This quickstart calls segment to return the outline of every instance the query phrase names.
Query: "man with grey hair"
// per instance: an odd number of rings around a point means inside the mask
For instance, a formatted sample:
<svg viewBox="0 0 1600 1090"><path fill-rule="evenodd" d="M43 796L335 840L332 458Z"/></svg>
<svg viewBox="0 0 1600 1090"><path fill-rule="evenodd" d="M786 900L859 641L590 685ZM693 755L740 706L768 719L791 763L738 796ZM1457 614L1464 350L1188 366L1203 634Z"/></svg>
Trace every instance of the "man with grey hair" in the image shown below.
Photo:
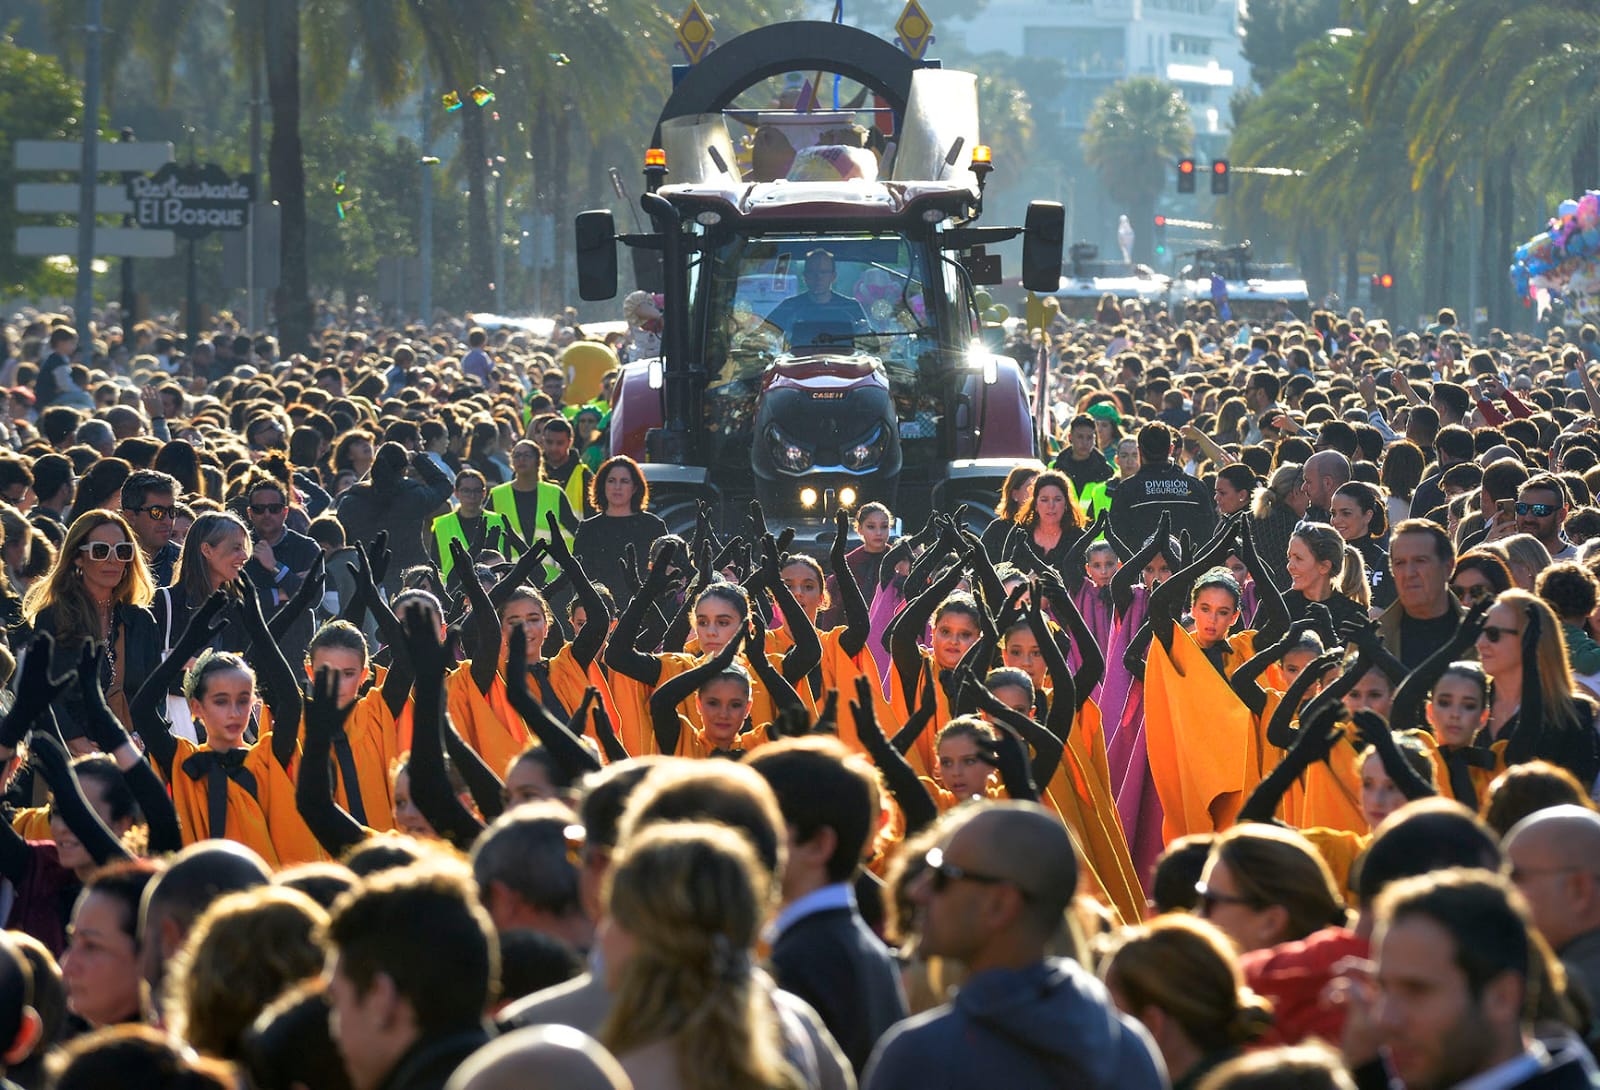
<svg viewBox="0 0 1600 1090"><path fill-rule="evenodd" d="M574 861L583 834L571 811L559 803L547 801L522 804L504 813L475 841L470 860L481 901L498 931L533 930L554 938L581 952L593 945L594 928L580 901L578 869Z"/></svg>
<svg viewBox="0 0 1600 1090"><path fill-rule="evenodd" d="M1595 998L1600 998L1600 813L1571 804L1538 810L1509 829L1502 846L1510 864L1509 876L1529 905L1534 925L1550 944L1568 971L1569 979L1582 988L1593 1011Z"/></svg>

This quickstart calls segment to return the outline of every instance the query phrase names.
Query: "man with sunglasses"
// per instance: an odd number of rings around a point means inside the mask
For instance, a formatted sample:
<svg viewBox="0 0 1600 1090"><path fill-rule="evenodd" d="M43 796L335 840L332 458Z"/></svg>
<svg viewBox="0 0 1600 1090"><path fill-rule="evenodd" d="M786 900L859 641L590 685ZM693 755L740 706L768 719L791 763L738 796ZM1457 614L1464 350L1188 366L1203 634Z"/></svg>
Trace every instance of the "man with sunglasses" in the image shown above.
<svg viewBox="0 0 1600 1090"><path fill-rule="evenodd" d="M1075 963L1046 953L1059 934L1077 883L1078 864L1070 836L1058 818L1032 802L981 803L950 827L927 859L924 873L909 890L923 917L918 946L921 957L942 956L963 963L969 974L952 1002L900 1023L883 1038L870 1061L862 1084L866 1090L961 1090L978 1087L1144 1090L1167 1084L1156 1049L1143 1027L1115 1009L1103 985Z"/></svg>
<svg viewBox="0 0 1600 1090"><path fill-rule="evenodd" d="M1567 538L1564 527L1570 508L1570 495L1564 482L1551 474L1540 474L1529 479L1519 489L1515 508L1518 532L1530 534L1540 540L1554 561L1577 559L1578 547Z"/></svg>
<svg viewBox="0 0 1600 1090"><path fill-rule="evenodd" d="M298 590L304 577L321 550L314 540L287 527L287 497L277 481L257 471L248 483L246 493L246 515L252 531L253 544L252 557L244 569L256 589L264 611L268 615ZM308 614L295 624L285 642L286 647L301 646L310 639L310 618Z"/></svg>
<svg viewBox="0 0 1600 1090"><path fill-rule="evenodd" d="M128 520L149 567L151 576L156 586L163 587L171 583L173 571L181 551L172 538L177 495L180 490L177 480L167 473L151 470L138 470L129 476L121 491L122 515Z"/></svg>

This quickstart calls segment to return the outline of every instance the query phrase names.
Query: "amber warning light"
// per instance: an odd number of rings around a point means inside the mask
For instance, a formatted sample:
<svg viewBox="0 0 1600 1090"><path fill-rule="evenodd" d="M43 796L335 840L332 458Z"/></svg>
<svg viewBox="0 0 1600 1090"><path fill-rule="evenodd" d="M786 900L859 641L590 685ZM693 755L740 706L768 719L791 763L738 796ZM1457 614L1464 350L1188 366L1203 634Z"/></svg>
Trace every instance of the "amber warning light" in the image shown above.
<svg viewBox="0 0 1600 1090"><path fill-rule="evenodd" d="M666 155L664 149L660 148L648 148L645 154L644 166L648 167L666 167Z"/></svg>
<svg viewBox="0 0 1600 1090"><path fill-rule="evenodd" d="M990 146L979 144L974 147L972 157L973 164L992 164L992 152Z"/></svg>

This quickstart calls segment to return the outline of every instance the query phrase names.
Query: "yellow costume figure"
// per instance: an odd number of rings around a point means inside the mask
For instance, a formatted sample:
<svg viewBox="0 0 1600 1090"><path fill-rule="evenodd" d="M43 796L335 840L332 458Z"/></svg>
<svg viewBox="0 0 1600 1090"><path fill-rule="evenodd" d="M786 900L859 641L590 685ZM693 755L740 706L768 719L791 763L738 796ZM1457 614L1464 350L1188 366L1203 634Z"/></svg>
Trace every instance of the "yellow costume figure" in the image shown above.
<svg viewBox="0 0 1600 1090"><path fill-rule="evenodd" d="M1231 825L1241 803L1251 728L1251 713L1187 631L1175 624L1170 655L1158 638L1150 645L1145 680L1146 739L1152 778L1164 810L1163 835L1167 844L1179 836L1220 831ZM1231 661L1244 662L1250 633L1230 639Z"/></svg>
<svg viewBox="0 0 1600 1090"><path fill-rule="evenodd" d="M271 732L264 731L256 744L221 753L179 737L169 786L186 845L210 838L231 839L256 851L273 868L328 858L299 815L294 796L294 780L271 753Z"/></svg>
<svg viewBox="0 0 1600 1090"><path fill-rule="evenodd" d="M343 734L348 741L348 754L341 752L345 747L336 736L333 747L335 796L340 804L363 824L381 832L392 830L394 806L390 770L401 755L396 721L383 697L381 685L373 685L365 694L357 698L345 722ZM354 771L360 803L358 808L346 785L346 760ZM271 730L270 709L262 708L261 719L263 734Z"/></svg>

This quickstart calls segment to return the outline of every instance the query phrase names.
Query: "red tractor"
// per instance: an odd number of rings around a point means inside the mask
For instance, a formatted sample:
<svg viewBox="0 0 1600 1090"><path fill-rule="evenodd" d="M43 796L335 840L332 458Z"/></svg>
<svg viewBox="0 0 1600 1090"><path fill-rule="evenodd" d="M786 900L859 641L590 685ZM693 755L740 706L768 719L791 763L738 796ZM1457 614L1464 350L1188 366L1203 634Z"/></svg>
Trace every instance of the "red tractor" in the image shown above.
<svg viewBox="0 0 1600 1090"><path fill-rule="evenodd" d="M586 300L613 298L617 291L617 240L636 250L636 268L648 269L658 255L664 318L660 358L629 363L618 382L610 433L611 453L629 455L644 465L654 508L675 532L692 529L699 502L710 501L725 528L739 527L750 498L760 499L771 523L795 527L800 548L826 549L834 511L881 499L910 525L920 525L931 509L991 511L1010 467L1040 455L1040 441L1023 373L985 342L980 285L1000 282L999 258L986 248L1023 235L1023 287L1042 292L1059 286L1064 218L1059 203L1033 201L1024 227L976 227L990 165L988 148L978 142L975 77L918 62L872 34L835 23L801 22L769 26L731 40L680 80L664 109L647 162L642 208L653 230L618 236L610 211L581 212L576 223L580 294ZM865 110L728 110L739 95L773 75L835 73L874 96ZM729 119L753 131L749 167L742 165L729 129Z"/></svg>

